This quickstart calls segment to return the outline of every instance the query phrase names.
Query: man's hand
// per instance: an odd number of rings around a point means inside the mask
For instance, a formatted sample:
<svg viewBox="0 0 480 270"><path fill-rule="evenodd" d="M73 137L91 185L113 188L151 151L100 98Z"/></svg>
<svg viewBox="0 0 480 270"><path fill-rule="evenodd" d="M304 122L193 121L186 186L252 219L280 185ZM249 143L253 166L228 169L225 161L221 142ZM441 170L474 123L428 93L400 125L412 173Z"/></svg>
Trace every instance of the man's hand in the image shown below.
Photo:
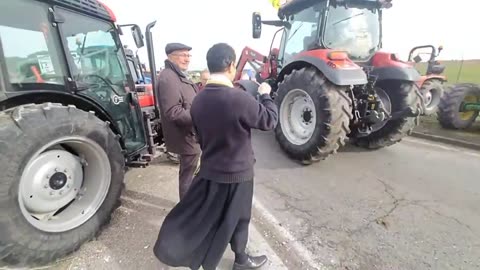
<svg viewBox="0 0 480 270"><path fill-rule="evenodd" d="M264 82L261 84L260 85L258 89L258 93L261 95L266 94L270 94L271 90L271 86L268 83Z"/></svg>

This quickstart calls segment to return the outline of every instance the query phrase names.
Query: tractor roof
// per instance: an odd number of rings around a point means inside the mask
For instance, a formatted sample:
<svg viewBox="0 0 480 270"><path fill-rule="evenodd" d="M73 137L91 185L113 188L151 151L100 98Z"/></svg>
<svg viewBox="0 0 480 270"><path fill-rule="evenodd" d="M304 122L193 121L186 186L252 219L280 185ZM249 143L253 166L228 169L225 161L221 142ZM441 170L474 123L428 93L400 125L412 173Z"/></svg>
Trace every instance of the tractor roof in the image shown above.
<svg viewBox="0 0 480 270"><path fill-rule="evenodd" d="M109 21L114 22L116 21L116 17L110 8L101 2L97 0L36 0L39 1L49 3L67 8L81 13L99 18L105 20Z"/></svg>
<svg viewBox="0 0 480 270"><path fill-rule="evenodd" d="M322 2L326 2L328 0L291 0L282 6L279 10L278 14L280 18L283 18L290 15L295 14L309 7ZM391 7L391 0L330 0L331 5L346 5L363 6L369 8L387 8Z"/></svg>
<svg viewBox="0 0 480 270"><path fill-rule="evenodd" d="M285 4L279 9L279 14L286 15L286 16L297 13L309 7L318 3L326 1L327 0L291 0L293 1L289 1Z"/></svg>

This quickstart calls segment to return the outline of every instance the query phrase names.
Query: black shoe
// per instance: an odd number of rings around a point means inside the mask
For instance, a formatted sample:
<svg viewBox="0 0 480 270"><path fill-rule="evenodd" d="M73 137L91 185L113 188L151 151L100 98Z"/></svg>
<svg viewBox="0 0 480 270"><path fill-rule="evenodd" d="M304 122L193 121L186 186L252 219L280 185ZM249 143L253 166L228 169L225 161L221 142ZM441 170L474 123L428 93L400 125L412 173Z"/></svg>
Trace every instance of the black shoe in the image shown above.
<svg viewBox="0 0 480 270"><path fill-rule="evenodd" d="M265 264L268 260L267 256L263 255L261 256L255 256L257 257L252 256L248 256L247 260L243 263L242 264L236 263L234 263L233 270L240 270L255 269L259 268Z"/></svg>

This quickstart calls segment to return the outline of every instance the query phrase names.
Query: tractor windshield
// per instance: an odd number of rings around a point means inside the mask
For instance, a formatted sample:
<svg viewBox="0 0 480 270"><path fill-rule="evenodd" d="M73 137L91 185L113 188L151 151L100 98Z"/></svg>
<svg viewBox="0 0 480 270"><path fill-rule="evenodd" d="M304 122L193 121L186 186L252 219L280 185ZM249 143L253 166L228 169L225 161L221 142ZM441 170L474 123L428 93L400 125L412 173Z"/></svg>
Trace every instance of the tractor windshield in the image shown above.
<svg viewBox="0 0 480 270"><path fill-rule="evenodd" d="M348 51L351 60L364 60L370 57L373 53L379 49L380 41L380 35L379 10L371 10L364 8L356 8L340 6L330 6L328 12L325 31L323 37L323 44L328 48Z"/></svg>

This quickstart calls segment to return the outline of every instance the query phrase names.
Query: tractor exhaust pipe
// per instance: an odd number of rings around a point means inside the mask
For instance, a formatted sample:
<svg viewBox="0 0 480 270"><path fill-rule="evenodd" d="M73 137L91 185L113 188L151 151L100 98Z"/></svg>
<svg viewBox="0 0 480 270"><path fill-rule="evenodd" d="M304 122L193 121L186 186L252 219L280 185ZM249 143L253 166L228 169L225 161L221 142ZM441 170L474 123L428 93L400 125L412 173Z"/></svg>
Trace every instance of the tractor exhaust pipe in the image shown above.
<svg viewBox="0 0 480 270"><path fill-rule="evenodd" d="M157 118L160 114L158 106L159 103L156 91L156 71L155 58L153 44L153 39L152 35L151 30L155 25L157 21L153 21L146 26L146 30L145 35L147 48L149 65L151 74L151 81L153 94L155 102L155 112Z"/></svg>

